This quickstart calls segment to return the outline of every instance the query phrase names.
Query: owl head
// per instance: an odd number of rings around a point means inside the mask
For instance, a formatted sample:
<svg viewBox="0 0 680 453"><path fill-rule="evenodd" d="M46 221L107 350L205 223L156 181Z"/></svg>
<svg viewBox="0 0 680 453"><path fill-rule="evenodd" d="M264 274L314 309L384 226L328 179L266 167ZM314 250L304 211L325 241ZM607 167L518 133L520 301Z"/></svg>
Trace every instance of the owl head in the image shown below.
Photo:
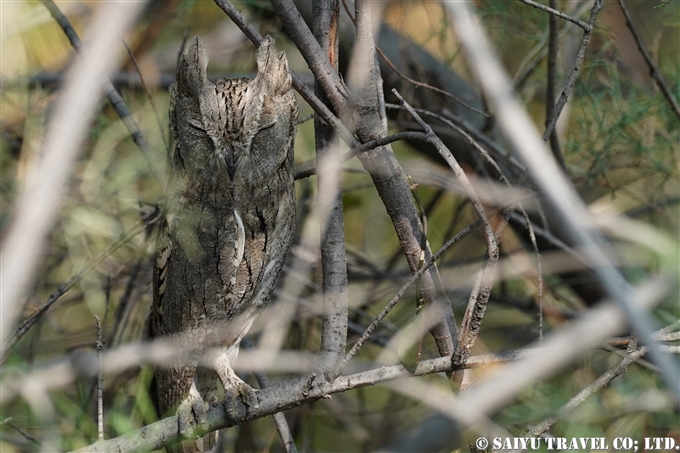
<svg viewBox="0 0 680 453"><path fill-rule="evenodd" d="M171 87L171 123L176 146L173 161L175 167L179 167L195 175L201 175L212 180L229 180L232 184L251 183L271 175L287 160L292 160L293 144L297 119L297 105L291 83L287 60L284 53L276 51L273 38L266 36L257 52L258 75L253 79L226 79L211 81L207 79L208 57L197 35L192 42L186 55L182 55L178 70L176 83Z"/></svg>

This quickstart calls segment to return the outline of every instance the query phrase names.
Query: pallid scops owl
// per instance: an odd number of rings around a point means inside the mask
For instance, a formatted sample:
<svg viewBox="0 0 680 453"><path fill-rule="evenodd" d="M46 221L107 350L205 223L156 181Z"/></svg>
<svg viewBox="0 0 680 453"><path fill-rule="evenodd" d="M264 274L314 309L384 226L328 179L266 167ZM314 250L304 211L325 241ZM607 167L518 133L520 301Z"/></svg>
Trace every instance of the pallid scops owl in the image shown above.
<svg viewBox="0 0 680 453"><path fill-rule="evenodd" d="M191 43L187 54L181 57L176 82L170 89L171 98L170 119L174 148L171 159L171 177L156 251L153 285L153 302L147 325L147 337L175 337L182 346L182 356L170 364L156 368L155 377L159 415L166 416L177 410L180 434L192 437L194 423L205 423L207 402L216 401L217 377L225 388L225 401L239 395L247 406L258 405L254 390L237 377L231 366L239 350L239 344L272 293L293 237L295 221L295 194L293 174L293 152L298 112L285 53L276 51L272 37L265 38L256 53L258 74L253 80L247 78L210 81L206 77L208 59L200 40L197 36ZM209 450L216 437L209 435L174 447L172 451L192 451Z"/></svg>

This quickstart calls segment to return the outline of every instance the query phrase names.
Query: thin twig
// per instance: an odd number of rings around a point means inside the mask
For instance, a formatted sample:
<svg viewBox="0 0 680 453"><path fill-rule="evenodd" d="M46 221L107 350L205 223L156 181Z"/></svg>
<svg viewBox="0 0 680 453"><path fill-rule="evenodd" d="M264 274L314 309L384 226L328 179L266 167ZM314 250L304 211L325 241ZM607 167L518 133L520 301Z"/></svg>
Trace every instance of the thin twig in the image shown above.
<svg viewBox="0 0 680 453"><path fill-rule="evenodd" d="M84 277L120 247L126 244L139 234L157 222L160 218L160 211L156 211L152 216L145 220L139 222L128 232L121 236L118 240L111 244L103 251L88 265L75 274L52 293L46 302L32 313L17 329L9 339L4 344L0 353L0 363L4 362L12 348L51 307L56 302L67 292Z"/></svg>
<svg viewBox="0 0 680 453"><path fill-rule="evenodd" d="M547 127L542 136L543 141L547 141L552 133L573 88L582 63L594 28L594 24L597 17L603 6L603 0L595 0L588 23L590 27L584 34L581 40L573 67L553 111L552 115L547 123Z"/></svg>
<svg viewBox="0 0 680 453"><path fill-rule="evenodd" d="M394 142L404 140L423 140L424 134L421 132L405 131L385 136L357 146L350 151L345 153L338 158L339 162L344 163L363 153ZM295 169L295 180L309 177L317 173L316 163L315 159L299 165Z"/></svg>
<svg viewBox="0 0 680 453"><path fill-rule="evenodd" d="M434 133L431 128L405 100L394 88L392 91L397 97L404 107L425 130L427 137L427 141L437 148L438 151L450 166L472 203L473 207L483 224L484 234L487 243L488 253L496 256L498 252L493 230L487 217L482 203L464 171L448 149Z"/></svg>
<svg viewBox="0 0 680 453"><path fill-rule="evenodd" d="M302 97L322 119L336 131L341 139L351 147L359 146L359 142L347 128L314 94L299 76L293 71L291 71L292 83L294 88L299 92ZM241 12L237 10L229 0L213 0L231 19L258 48L263 38L249 22Z"/></svg>
<svg viewBox="0 0 680 453"><path fill-rule="evenodd" d="M386 306L383 309L379 315L375 317L345 357L335 372L340 373L349 362L356 354L363 345L370 337L373 332L399 301L410 287L426 272L445 251L481 224L479 219L470 224L450 239L425 262L409 279L399 290Z"/></svg>
<svg viewBox="0 0 680 453"><path fill-rule="evenodd" d="M555 98L557 82L558 38L559 34L557 16L550 14L549 21L549 28L546 89L546 128L548 125L548 120L552 117L555 107ZM550 144L553 155L564 171L566 171L566 165L560 148L559 137L557 134L551 134L550 139ZM555 8L557 4L557 0L550 0L551 7Z"/></svg>
<svg viewBox="0 0 680 453"><path fill-rule="evenodd" d="M158 173L152 163L155 161L153 154L146 140L134 119L130 111L122 97L107 77L103 85L103 89L112 106L124 124L133 140L133 141L146 157L148 167L154 177L162 184L165 179L164 175ZM79 53L82 51L82 42L74 29L66 17L52 0L40 0L52 16L62 29L68 38L75 51Z"/></svg>
<svg viewBox="0 0 680 453"><path fill-rule="evenodd" d="M530 430L525 437L537 437L546 432L561 419L565 417L588 398L607 385L614 379L627 371L628 367L642 357L647 351L647 347L642 347L628 354L618 363L612 367L591 384L586 387L559 409L556 414L545 419Z"/></svg>
<svg viewBox="0 0 680 453"><path fill-rule="evenodd" d="M24 430L18 426L12 423L13 417L9 417L0 422L0 426L5 424L10 427L17 431L20 435L29 441L34 443L37 445L41 445L41 442Z"/></svg>
<svg viewBox="0 0 680 453"><path fill-rule="evenodd" d="M577 18L568 15L558 10L553 7L549 7L533 1L531 0L520 0L521 2L546 12L550 14L568 21L577 25L583 29L587 33L592 32L592 23L586 23Z"/></svg>
<svg viewBox="0 0 680 453"><path fill-rule="evenodd" d="M399 70L382 50L379 46L375 45L375 50L390 68L392 68L399 77L414 85L428 89L449 97L453 99L464 107L489 119L489 114L478 109L468 104L460 98L449 92L434 86L411 78ZM356 21L347 4L346 0L343 0L342 2L345 10L351 20L356 26Z"/></svg>
<svg viewBox="0 0 680 453"><path fill-rule="evenodd" d="M470 136L469 140L473 139L486 145L494 154L502 159L521 172L525 172L527 168L510 153L466 121L454 114L449 112L445 112L446 117L426 109L411 107L420 115L435 118L440 121L453 128L460 133L463 131ZM406 110L402 105L387 103L385 108L392 109Z"/></svg>
<svg viewBox="0 0 680 453"><path fill-rule="evenodd" d="M96 349L98 370L97 377L97 414L98 436L99 441L104 441L103 415L103 360L102 355L104 347L102 337L102 325L100 317L95 314L97 336Z"/></svg>
<svg viewBox="0 0 680 453"><path fill-rule="evenodd" d="M294 439L284 415L282 412L277 412L272 415L278 433L286 453L297 453L297 450ZM261 389L269 387L269 379L266 373L261 370L256 370L252 372L255 376ZM251 350L255 348L249 336L245 336L241 342L241 346L246 350Z"/></svg>
<svg viewBox="0 0 680 453"><path fill-rule="evenodd" d="M164 132L164 128L155 105L153 97L145 82L142 72L134 55L132 51L125 40L122 41L135 68L140 79L141 86L146 95L151 107L158 125L160 133L166 149L169 154L169 144Z"/></svg>
<svg viewBox="0 0 680 453"><path fill-rule="evenodd" d="M513 76L514 87L518 92L522 88L532 74L543 60L547 53L547 45L549 37L549 33L547 29L539 39L538 43L530 50L519 65ZM580 32L568 23L564 23L559 31L559 36L560 40L564 35L570 35ZM573 12L573 16L579 17L589 9L587 2L584 1L579 4L577 4Z"/></svg>
<svg viewBox="0 0 680 453"><path fill-rule="evenodd" d="M650 355L660 368L664 379L676 398L680 402L680 375L677 365L668 360L666 355L650 339L651 333L656 330L654 321L635 300L633 288L619 273L600 247L600 238L594 234L591 217L576 191L548 154L531 120L514 96L511 83L505 71L491 50L488 39L470 10L467 2L447 2L446 6L452 13L456 31L464 45L472 66L488 99L495 107L499 124L508 139L529 169L531 177L544 192L545 199L554 210L567 236L578 247L610 298L616 301L641 339L649 348ZM592 21L602 6L601 0L596 0L591 16Z"/></svg>
<svg viewBox="0 0 680 453"><path fill-rule="evenodd" d="M378 46L376 46L376 51L383 59L394 71L399 77L416 86L425 88L453 99L462 106L474 112L487 118L490 118L489 114L478 109L468 104L458 97L449 92L426 83L421 82L410 77L403 73L398 69Z"/></svg>
<svg viewBox="0 0 680 453"><path fill-rule="evenodd" d="M621 9L626 19L626 24L634 38L638 47L648 66L650 71L650 75L657 83L664 96L669 103L676 117L680 120L680 106L665 82L661 74L646 49L638 32L633 23L630 15L623 1L624 0L618 0Z"/></svg>

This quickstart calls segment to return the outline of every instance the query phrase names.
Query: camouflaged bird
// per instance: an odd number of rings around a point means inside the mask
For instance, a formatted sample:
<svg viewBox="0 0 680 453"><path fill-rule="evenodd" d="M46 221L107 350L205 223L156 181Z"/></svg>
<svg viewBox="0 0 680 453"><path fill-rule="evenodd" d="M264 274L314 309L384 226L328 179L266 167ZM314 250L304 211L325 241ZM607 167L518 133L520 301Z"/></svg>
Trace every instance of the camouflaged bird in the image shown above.
<svg viewBox="0 0 680 453"><path fill-rule="evenodd" d="M181 57L176 83L171 88L170 122L174 144L169 188L156 250L153 289L153 302L147 325L147 335L152 338L169 336L179 338L183 349L182 358L155 371L158 407L161 417L177 411L180 435L192 437L195 423L205 424L207 402L216 401L217 377L224 387L227 410L239 395L249 408L258 405L256 392L236 376L231 366L237 355L240 342L265 304L274 287L292 240L295 221L295 194L293 174L293 151L298 111L285 54L276 51L272 37L265 38L256 53L258 72L255 79L228 79L209 81L206 76L208 58L197 36L191 44L187 55ZM172 451L208 451L215 441L215 434L174 447ZM197 358L212 351L199 366Z"/></svg>

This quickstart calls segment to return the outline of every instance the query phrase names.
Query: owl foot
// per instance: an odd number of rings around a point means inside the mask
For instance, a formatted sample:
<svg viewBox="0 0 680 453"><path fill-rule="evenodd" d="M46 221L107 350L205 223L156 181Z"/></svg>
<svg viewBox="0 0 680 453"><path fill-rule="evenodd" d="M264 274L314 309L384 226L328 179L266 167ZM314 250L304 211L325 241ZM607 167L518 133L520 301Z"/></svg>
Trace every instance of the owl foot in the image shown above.
<svg viewBox="0 0 680 453"><path fill-rule="evenodd" d="M256 390L241 380L237 378L239 380L232 380L229 387L225 389L225 397L224 401L226 412L230 419L234 420L241 419L239 409L240 405L238 400L240 399L246 407L246 417L250 410L255 409L259 407L259 403Z"/></svg>
<svg viewBox="0 0 680 453"><path fill-rule="evenodd" d="M208 427L207 418L207 404L197 395L190 393L188 397L182 401L177 411L178 421L178 426L180 435L186 438L194 438L198 436L195 433L196 426L200 432L206 432Z"/></svg>

